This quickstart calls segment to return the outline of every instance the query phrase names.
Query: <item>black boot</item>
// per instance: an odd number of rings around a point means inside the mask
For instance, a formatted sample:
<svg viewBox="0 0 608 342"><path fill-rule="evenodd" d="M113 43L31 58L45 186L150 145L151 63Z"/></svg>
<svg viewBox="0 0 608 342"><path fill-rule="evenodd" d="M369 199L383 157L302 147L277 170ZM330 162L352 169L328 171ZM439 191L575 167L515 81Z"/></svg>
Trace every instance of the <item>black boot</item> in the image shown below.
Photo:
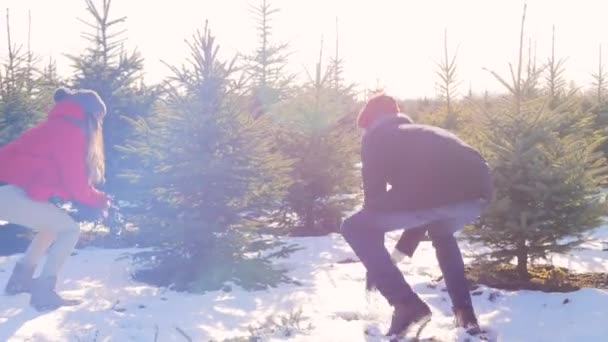
<svg viewBox="0 0 608 342"><path fill-rule="evenodd" d="M17 295L17 294L30 292L32 283L32 277L35 270L35 266L30 266L20 262L17 262L9 279L5 288L5 294L10 295Z"/></svg>
<svg viewBox="0 0 608 342"><path fill-rule="evenodd" d="M457 327L463 328L471 335L476 335L481 333L482 331L479 325L472 305L463 307L453 308L453 310Z"/></svg>
<svg viewBox="0 0 608 342"><path fill-rule="evenodd" d="M418 296L415 296L410 299L402 303L395 304L390 328L386 335L388 336L404 334L412 325L429 321L431 315L431 311L427 304L421 300Z"/></svg>
<svg viewBox="0 0 608 342"><path fill-rule="evenodd" d="M43 311L54 310L63 306L72 306L79 305L81 302L77 300L68 300L59 296L55 290L57 277L44 277L35 279L32 286L30 304L33 307L38 311Z"/></svg>

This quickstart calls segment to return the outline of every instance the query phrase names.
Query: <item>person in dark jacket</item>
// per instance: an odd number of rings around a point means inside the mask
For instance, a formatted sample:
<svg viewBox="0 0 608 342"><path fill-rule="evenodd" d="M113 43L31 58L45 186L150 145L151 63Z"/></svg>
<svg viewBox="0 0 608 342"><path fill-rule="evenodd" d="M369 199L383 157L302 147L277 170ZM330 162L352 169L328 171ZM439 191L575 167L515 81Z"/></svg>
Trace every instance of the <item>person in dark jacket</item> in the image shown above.
<svg viewBox="0 0 608 342"><path fill-rule="evenodd" d="M477 151L453 134L443 129L427 125L416 124L407 116L401 113L396 101L390 96L378 95L369 100L358 116L358 126L364 130L361 153L364 194L364 208L347 219L342 223L341 232L367 270L368 285L373 284L394 308L391 325L386 335L398 335L404 333L412 324L420 324L430 319L431 313L429 306L423 302L407 283L384 245L384 234L399 229L404 232L396 247L400 252L411 256L420 241L427 233L433 244L452 304L457 326L462 327L472 334L480 332L466 281L462 256L456 240L453 234L476 219L492 197L492 183L487 163Z"/></svg>

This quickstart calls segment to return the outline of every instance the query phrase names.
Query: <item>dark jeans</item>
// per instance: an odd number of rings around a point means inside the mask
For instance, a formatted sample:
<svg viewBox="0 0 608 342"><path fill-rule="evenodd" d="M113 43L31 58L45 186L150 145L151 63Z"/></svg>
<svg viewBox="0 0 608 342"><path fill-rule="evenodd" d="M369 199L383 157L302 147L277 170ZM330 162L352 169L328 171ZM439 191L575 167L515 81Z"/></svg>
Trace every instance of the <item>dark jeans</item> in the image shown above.
<svg viewBox="0 0 608 342"><path fill-rule="evenodd" d="M366 268L368 276L380 292L388 301L392 305L406 301L415 295L400 271L393 262L384 244L384 237L386 232L400 229L405 230L428 227L428 233L436 252L437 259L445 280L446 286L454 307L462 307L471 305L471 300L464 272L464 264L458 244L453 234L477 218L480 214L484 204L483 200L476 200L441 207L421 210L381 212L364 209L356 213L344 221L341 230L344 237Z"/></svg>

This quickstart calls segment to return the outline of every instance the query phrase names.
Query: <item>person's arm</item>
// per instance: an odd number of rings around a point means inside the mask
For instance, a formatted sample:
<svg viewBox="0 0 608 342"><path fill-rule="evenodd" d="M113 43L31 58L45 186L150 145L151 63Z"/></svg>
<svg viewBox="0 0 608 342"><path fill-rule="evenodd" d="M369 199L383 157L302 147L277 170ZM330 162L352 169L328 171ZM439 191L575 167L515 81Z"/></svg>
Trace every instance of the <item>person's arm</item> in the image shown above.
<svg viewBox="0 0 608 342"><path fill-rule="evenodd" d="M419 244L425 237L427 231L427 227L421 226L404 231L395 246L393 252L391 256L394 261L400 261L405 256L412 257Z"/></svg>
<svg viewBox="0 0 608 342"><path fill-rule="evenodd" d="M378 150L374 141L368 138L363 138L361 153L362 167L362 173L364 196L364 208L366 208L377 198L387 192L387 183L384 169L381 160L383 151Z"/></svg>

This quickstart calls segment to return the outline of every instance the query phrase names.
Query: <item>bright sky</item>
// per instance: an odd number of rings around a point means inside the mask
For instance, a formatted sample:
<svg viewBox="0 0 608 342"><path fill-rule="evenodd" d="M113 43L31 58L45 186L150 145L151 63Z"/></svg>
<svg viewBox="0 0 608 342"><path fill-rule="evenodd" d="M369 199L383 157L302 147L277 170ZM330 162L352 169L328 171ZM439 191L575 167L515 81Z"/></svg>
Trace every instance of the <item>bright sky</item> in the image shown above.
<svg viewBox="0 0 608 342"><path fill-rule="evenodd" d="M462 81L461 92L466 93L470 85L475 92L501 89L498 84L482 67L495 70L506 75L508 63L516 60L521 13L524 1L506 0L378 0L370 1L348 0L268 0L282 9L274 22L275 41L290 41L293 52L291 63L294 71L303 71L303 66L313 69L318 55L321 37L325 37L325 54L333 53L335 34L335 17L339 18L341 54L346 60L346 75L349 80L370 87L379 78L390 93L402 97L435 96L435 60L441 58L444 27L448 29L449 43L452 51L459 45L459 76ZM154 82L167 75L169 70L160 62L180 63L186 59L187 49L184 40L203 27L205 19L209 19L211 27L223 49L223 56L229 56L237 51L248 52L255 46L256 37L247 5L256 4L259 0L113 0L113 16L128 16L126 27L130 46L139 48L146 59L146 80ZM568 58L567 77L583 87L591 83L590 73L597 69L599 43L605 46L605 60L608 61L608 0L557 1L553 0L528 0L527 36L535 40L539 62L545 62L550 52L552 24L557 26L557 55ZM0 56L6 56L5 8L10 8L13 41L25 44L27 36L27 11L32 10L32 50L43 56L51 55L58 60L61 74L71 70L63 54L78 54L86 44L79 34L86 27L75 18L87 18L84 0L2 0L0 23Z"/></svg>

